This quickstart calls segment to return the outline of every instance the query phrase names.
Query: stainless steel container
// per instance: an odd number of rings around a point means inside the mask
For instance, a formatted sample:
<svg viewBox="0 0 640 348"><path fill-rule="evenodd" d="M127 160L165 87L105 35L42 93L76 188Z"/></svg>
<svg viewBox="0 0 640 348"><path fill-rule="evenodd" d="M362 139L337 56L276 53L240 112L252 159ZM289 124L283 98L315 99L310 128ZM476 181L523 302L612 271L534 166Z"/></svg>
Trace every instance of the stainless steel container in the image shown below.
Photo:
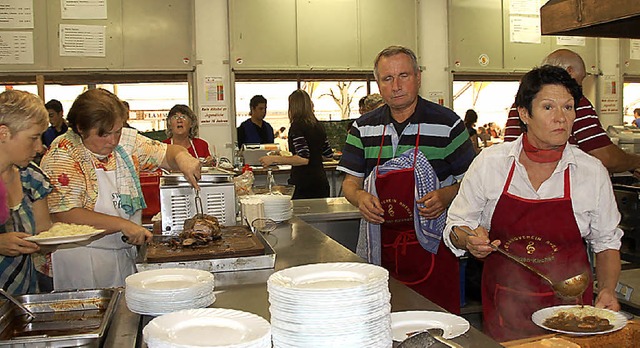
<svg viewBox="0 0 640 348"><path fill-rule="evenodd" d="M98 289L23 295L16 298L37 316L32 320L26 320L26 316L19 311L15 305L7 301L0 309L0 347L24 348L43 347L101 347L114 316L122 289Z"/></svg>
<svg viewBox="0 0 640 348"><path fill-rule="evenodd" d="M160 180L160 200L162 220L162 235L173 235L182 231L185 220L192 217L196 214L195 197L195 191L182 174L174 173L163 175ZM199 185L201 189L200 194L204 213L216 217L222 225L236 225L236 201L234 184L232 180L233 176L229 174L213 171L203 171Z"/></svg>

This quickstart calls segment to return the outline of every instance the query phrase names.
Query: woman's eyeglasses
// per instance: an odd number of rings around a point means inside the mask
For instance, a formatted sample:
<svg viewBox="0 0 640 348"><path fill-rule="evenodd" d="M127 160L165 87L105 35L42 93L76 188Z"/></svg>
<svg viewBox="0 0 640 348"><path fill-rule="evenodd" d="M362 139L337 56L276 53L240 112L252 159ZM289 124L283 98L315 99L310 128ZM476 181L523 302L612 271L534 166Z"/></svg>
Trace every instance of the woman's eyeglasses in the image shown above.
<svg viewBox="0 0 640 348"><path fill-rule="evenodd" d="M181 114L175 114L170 117L173 119L178 120L182 120L189 119L188 116Z"/></svg>

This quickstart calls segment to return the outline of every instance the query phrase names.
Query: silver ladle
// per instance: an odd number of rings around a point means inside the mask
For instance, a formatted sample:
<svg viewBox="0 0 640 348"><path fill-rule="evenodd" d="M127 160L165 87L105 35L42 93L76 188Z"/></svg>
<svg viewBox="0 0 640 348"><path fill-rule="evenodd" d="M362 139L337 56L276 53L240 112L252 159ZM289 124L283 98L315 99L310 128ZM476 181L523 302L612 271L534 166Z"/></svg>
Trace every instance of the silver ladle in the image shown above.
<svg viewBox="0 0 640 348"><path fill-rule="evenodd" d="M555 293L564 298L571 299L582 296L589 284L589 275L586 271L577 275L561 281L554 282L548 277L510 253L490 243L489 246L495 251L499 252L538 275L549 283L553 289ZM467 229L466 226L456 226L470 236L479 237L472 231Z"/></svg>
<svg viewBox="0 0 640 348"><path fill-rule="evenodd" d="M0 288L0 294L2 295L10 301L17 306L28 315L31 319L35 319L35 314L32 312L19 301L11 295L4 290L4 289Z"/></svg>

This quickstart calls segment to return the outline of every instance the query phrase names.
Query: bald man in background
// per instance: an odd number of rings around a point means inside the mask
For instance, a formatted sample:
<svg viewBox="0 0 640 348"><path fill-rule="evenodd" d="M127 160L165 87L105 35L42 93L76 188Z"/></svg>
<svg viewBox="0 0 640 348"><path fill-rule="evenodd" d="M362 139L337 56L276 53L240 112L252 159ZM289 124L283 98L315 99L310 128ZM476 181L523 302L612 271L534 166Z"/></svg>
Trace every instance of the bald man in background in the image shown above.
<svg viewBox="0 0 640 348"><path fill-rule="evenodd" d="M599 159L611 173L618 173L628 171L633 172L636 177L640 176L640 156L627 153L611 142L600 122L597 114L591 102L583 95L579 101L576 111L576 118L574 122L569 142L576 145L582 150ZM542 61L541 65L551 65L564 68L581 86L586 74L585 62L577 53L567 49L558 49L550 54ZM513 104L510 109L505 129L504 141L512 141L518 138L522 133L519 116L516 108Z"/></svg>

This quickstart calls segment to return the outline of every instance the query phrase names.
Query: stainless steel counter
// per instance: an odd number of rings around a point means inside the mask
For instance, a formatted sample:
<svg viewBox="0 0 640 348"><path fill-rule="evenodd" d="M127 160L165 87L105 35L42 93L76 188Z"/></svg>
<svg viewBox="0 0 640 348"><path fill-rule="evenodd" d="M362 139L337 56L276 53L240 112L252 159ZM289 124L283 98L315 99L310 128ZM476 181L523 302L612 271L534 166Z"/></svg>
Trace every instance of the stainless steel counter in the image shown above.
<svg viewBox="0 0 640 348"><path fill-rule="evenodd" d="M324 221L331 221L360 219L361 215L357 207L348 202L346 198L342 197L335 197L333 198L325 198L292 200L295 215L307 222Z"/></svg>
<svg viewBox="0 0 640 348"><path fill-rule="evenodd" d="M362 262L362 259L324 234L295 216L289 222L280 224L276 230L266 237L277 253L275 271L298 265L326 262ZM216 286L217 300L211 307L237 309L257 314L269 320L270 316L266 280L274 270L219 273L215 275L227 285ZM109 334L106 347L146 347L139 332L140 328L149 321L150 317L141 317L129 312L125 305L120 307ZM392 311L415 310L443 310L438 306L397 281L391 279L389 285L392 296ZM502 346L472 327L468 333L454 340L466 347L490 348ZM136 340L131 339L136 336Z"/></svg>

